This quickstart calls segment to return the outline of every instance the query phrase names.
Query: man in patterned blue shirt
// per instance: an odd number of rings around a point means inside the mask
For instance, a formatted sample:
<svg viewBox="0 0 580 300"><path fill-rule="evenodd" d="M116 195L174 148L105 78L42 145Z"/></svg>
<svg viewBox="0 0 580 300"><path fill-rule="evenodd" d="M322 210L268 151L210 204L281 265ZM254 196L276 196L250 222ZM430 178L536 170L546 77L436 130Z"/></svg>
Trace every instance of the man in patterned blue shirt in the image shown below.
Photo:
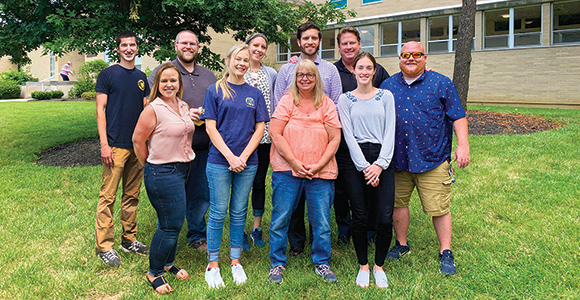
<svg viewBox="0 0 580 300"><path fill-rule="evenodd" d="M440 273L451 275L456 273L453 254L450 249L452 220L450 210L450 198L452 178L450 163L456 161L459 168L467 167L470 160L466 114L460 102L455 85L448 77L433 71L425 71L426 57L423 46L417 42L409 42L402 47L399 59L400 72L385 80L380 87L391 91L395 97L396 123L395 146L393 160L395 164L395 206L393 216L393 224L396 236L396 245L388 253L387 258L397 259L410 252L407 236L410 219L408 205L413 189L417 189L425 215L431 216L440 244ZM452 162L451 155L453 129L456 135L458 144Z"/></svg>

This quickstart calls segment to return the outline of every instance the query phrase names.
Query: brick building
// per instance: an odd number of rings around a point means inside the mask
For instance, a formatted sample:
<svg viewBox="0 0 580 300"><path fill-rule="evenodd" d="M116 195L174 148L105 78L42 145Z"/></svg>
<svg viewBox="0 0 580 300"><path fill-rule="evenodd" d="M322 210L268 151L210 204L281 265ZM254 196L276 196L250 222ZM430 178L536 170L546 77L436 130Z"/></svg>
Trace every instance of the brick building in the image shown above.
<svg viewBox="0 0 580 300"><path fill-rule="evenodd" d="M580 0L575 0L485 0L477 2L474 45L468 102L474 104L507 105L569 108L580 108L580 30ZM454 47L461 8L461 0L332 0L336 5L357 11L357 17L346 20L346 24L328 24L328 29L324 30L320 53L323 58L333 61L340 58L335 38L339 28L352 25L361 32L363 50L374 54L378 61L391 73L399 72L397 55L402 44L409 41L417 41L422 43L428 55L428 66L452 78L454 59ZM293 36L290 49L279 45L276 50L276 63L282 63L299 51Z"/></svg>

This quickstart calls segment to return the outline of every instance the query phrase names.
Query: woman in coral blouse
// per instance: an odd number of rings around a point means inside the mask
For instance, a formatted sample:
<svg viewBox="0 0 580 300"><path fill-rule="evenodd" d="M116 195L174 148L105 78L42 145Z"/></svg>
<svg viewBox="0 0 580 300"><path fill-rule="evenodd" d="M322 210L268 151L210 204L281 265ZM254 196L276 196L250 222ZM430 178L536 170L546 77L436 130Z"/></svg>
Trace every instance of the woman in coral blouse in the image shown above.
<svg viewBox="0 0 580 300"><path fill-rule="evenodd" d="M307 204L309 220L313 228L312 258L315 265L315 271L327 281L335 281L336 277L329 267L331 253L330 230L330 210L334 196L334 180L337 176L338 170L334 156L340 141L340 124L334 103L324 92L319 72L312 61L306 60L299 63L289 92L281 98L272 117L269 130L273 145L271 152L273 203L272 219L270 227L270 252L271 266L269 279L276 283L282 283L282 272L286 263L287 233L291 215L304 191Z"/></svg>
<svg viewBox="0 0 580 300"><path fill-rule="evenodd" d="M141 114L133 135L133 142L136 155L139 161L144 167L144 181L148 197L158 216L158 227L152 238L149 257L149 270L147 274L147 278L158 293L165 294L174 291L164 278L163 274L166 270L182 280L190 279L188 273L174 265L178 239L185 217L186 200L185 189L190 163L196 157L191 147L193 134L195 128L190 116L188 105L180 99L183 92L182 78L178 69L172 63L166 63L160 67L155 77L148 104Z"/></svg>

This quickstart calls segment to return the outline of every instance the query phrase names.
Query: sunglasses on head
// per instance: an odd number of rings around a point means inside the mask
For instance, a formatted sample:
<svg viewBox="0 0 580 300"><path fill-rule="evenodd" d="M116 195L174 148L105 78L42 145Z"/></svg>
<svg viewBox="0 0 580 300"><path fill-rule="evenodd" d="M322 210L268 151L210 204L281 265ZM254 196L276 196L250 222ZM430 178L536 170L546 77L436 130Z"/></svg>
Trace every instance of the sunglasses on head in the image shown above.
<svg viewBox="0 0 580 300"><path fill-rule="evenodd" d="M425 55L424 53L420 52L404 52L400 54L400 57L404 59L408 59L412 56L414 59L418 59Z"/></svg>

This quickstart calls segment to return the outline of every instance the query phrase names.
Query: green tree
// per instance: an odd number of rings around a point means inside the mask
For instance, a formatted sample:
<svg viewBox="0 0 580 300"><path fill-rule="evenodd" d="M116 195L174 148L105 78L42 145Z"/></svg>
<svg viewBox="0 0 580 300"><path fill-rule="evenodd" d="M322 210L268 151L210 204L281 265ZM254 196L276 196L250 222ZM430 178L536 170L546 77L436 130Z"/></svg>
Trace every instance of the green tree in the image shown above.
<svg viewBox="0 0 580 300"><path fill-rule="evenodd" d="M208 49L207 45L212 41L208 33L210 29L218 33L230 33L237 41L243 41L251 32L263 32L274 43L287 43L288 33L295 32L297 26L306 20L311 20L323 28L329 22L343 22L346 16L343 10L335 9L331 3L316 4L306 1L248 0L227 1L223 0L80 0L3 0L0 4L0 56L11 55L13 62L21 64L30 61L25 54L42 46L58 55L77 50L81 53L94 54L109 50L111 55L116 55L114 38L121 31L127 29L135 31L140 37L140 55L152 55L159 61L174 57L174 51L171 43L179 31L189 29L195 32L203 46L200 51L198 60L214 70L221 70L220 57ZM348 11L349 15L354 16L354 11Z"/></svg>

